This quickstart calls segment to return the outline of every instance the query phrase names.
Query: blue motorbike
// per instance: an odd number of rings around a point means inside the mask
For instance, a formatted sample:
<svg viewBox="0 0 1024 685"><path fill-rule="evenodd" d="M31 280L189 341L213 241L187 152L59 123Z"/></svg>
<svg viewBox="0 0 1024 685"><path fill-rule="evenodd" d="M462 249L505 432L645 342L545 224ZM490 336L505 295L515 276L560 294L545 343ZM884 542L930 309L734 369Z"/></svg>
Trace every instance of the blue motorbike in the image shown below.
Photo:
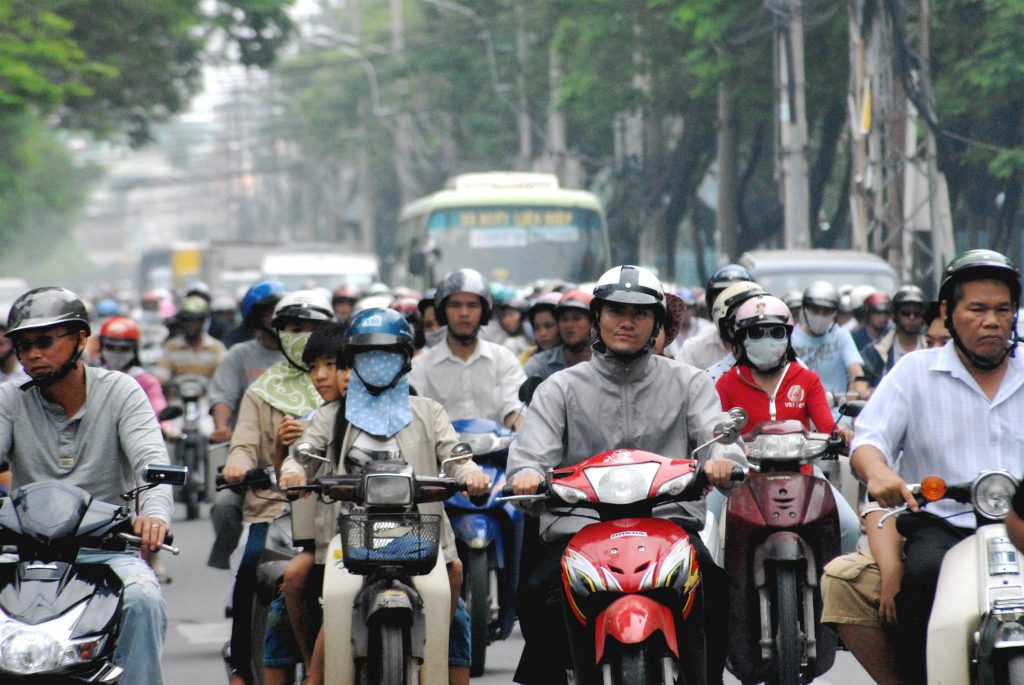
<svg viewBox="0 0 1024 685"><path fill-rule="evenodd" d="M519 583L519 563L523 541L523 514L510 503L496 502L505 484L505 469L509 443L514 439L514 433L489 420L463 419L452 422L460 441L468 443L473 449L473 459L491 479L492 488L485 502L471 501L465 493L456 494L445 502L445 508L453 527L460 558L464 566L463 596L471 619L471 643L472 647L471 676L478 677L484 673L487 645L496 640L506 639L511 633L515 621L517 588Z"/></svg>

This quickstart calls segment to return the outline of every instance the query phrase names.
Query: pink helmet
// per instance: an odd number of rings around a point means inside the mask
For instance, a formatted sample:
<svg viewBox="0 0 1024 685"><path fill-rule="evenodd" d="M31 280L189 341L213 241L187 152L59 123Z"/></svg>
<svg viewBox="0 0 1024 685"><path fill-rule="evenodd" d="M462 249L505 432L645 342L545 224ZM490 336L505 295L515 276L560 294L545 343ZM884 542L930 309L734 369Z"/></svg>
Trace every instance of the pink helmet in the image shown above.
<svg viewBox="0 0 1024 685"><path fill-rule="evenodd" d="M795 324L790 310L782 300L770 295L761 295L750 299L740 305L735 314L734 332L739 332L756 326L778 324L784 325L791 329Z"/></svg>

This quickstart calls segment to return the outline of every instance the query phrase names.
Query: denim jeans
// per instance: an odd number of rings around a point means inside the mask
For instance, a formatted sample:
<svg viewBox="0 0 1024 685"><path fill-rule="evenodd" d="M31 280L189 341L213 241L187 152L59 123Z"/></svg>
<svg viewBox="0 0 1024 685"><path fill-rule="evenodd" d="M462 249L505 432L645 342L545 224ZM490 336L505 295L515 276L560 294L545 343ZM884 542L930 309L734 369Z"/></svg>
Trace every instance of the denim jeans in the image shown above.
<svg viewBox="0 0 1024 685"><path fill-rule="evenodd" d="M149 567L136 552L117 552L81 551L75 563L103 564L109 566L124 583L123 620L114 655L114 663L124 669L119 681L120 685L162 685L163 679L161 660L163 645L167 627L167 610L157 579Z"/></svg>

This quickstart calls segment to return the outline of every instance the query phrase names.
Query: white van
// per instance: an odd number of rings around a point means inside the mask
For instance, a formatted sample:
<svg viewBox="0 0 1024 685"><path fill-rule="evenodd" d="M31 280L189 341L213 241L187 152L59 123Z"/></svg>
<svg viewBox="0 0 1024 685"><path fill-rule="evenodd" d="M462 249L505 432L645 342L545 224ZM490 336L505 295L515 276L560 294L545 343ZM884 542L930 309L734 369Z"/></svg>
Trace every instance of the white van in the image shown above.
<svg viewBox="0 0 1024 685"><path fill-rule="evenodd" d="M332 292L337 286L347 282L364 288L379 279L379 261L376 255L338 252L335 247L332 251L305 250L301 251L275 252L269 253L263 258L261 270L263 278L282 282L291 290L305 288L322 287Z"/></svg>
<svg viewBox="0 0 1024 685"><path fill-rule="evenodd" d="M756 250L743 253L738 261L768 293L781 297L792 291L802 291L812 282L821 280L830 282L837 287L847 284L854 285L871 285L880 291L892 295L901 283L894 269L877 255L851 250L808 249L804 250Z"/></svg>

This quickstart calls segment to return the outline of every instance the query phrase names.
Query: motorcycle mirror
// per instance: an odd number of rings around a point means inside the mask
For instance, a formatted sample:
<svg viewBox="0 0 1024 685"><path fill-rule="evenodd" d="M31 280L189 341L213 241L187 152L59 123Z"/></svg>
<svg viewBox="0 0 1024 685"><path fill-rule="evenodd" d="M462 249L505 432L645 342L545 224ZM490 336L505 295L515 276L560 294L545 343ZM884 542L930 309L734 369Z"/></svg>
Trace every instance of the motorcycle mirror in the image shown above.
<svg viewBox="0 0 1024 685"><path fill-rule="evenodd" d="M728 410L728 414L732 422L736 424L737 428L741 430L746 426L749 420L748 415L744 409L740 407L734 407Z"/></svg>
<svg viewBox="0 0 1024 685"><path fill-rule="evenodd" d="M730 420L728 421L723 421L715 425L713 431L714 440L723 444L734 444L739 438L740 432L740 428L735 421Z"/></svg>
<svg viewBox="0 0 1024 685"><path fill-rule="evenodd" d="M296 445L294 452L294 456L301 465L305 466L312 461L316 461L329 462L330 460L325 457L325 450L314 447L311 443L304 442Z"/></svg>
<svg viewBox="0 0 1024 685"><path fill-rule="evenodd" d="M158 413L158 420L162 422L165 421L176 419L182 416L184 412L183 408L179 405L168 405Z"/></svg>
<svg viewBox="0 0 1024 685"><path fill-rule="evenodd" d="M440 476L445 478L446 472L446 468L449 463L465 461L473 457L473 452L471 446L465 442L460 442L453 447L449 457L443 460L441 464L441 469Z"/></svg>
<svg viewBox="0 0 1024 685"><path fill-rule="evenodd" d="M164 484L181 486L187 482L188 476L188 467L183 465L155 464L150 464L145 467L143 478L147 483L154 484Z"/></svg>
<svg viewBox="0 0 1024 685"><path fill-rule="evenodd" d="M537 388L544 379L537 376L531 376L521 385L518 396L520 401L528 405L529 405Z"/></svg>
<svg viewBox="0 0 1024 685"><path fill-rule="evenodd" d="M849 400L840 406L839 413L844 416L856 417L862 412L867 402L866 400Z"/></svg>

